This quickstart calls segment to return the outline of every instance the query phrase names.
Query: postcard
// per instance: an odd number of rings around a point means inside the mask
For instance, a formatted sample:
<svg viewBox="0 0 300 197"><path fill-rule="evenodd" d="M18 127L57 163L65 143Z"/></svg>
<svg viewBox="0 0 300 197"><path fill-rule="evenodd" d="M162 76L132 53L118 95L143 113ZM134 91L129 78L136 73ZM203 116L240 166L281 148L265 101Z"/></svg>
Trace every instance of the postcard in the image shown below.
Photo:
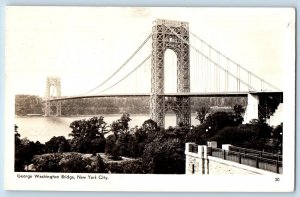
<svg viewBox="0 0 300 197"><path fill-rule="evenodd" d="M190 7L108 7L6 6L5 35L5 190L69 191L180 191L185 192L212 191L290 192L294 190L295 178L295 8L212 8Z"/></svg>

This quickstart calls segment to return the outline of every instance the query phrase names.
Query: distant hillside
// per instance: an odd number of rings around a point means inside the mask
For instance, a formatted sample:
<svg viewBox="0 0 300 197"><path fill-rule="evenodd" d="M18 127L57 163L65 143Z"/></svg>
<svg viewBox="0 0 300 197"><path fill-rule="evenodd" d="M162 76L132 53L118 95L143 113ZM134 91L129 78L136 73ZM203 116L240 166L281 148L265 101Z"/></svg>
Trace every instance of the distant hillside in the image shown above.
<svg viewBox="0 0 300 197"><path fill-rule="evenodd" d="M15 98L15 115L22 116L24 116L28 114L43 114L43 107L42 98L38 97L40 96L32 95L16 95Z"/></svg>
<svg viewBox="0 0 300 197"><path fill-rule="evenodd" d="M126 113L124 112L137 114L138 113L149 113L149 100L144 98L138 97L135 98L95 98L75 100L68 100L62 102L62 115L68 116L69 115L84 115L111 114Z"/></svg>
<svg viewBox="0 0 300 197"><path fill-rule="evenodd" d="M116 114L127 113L136 114L149 113L149 98L141 97L131 97L129 98L95 98L75 100L67 100L62 102L62 115L65 116L87 115L108 114ZM16 95L15 100L15 114L19 116L23 116L29 114L43 114L44 103L42 102L42 98L34 95ZM237 104L244 106L246 106L247 98L231 98L227 97L223 98L214 98L203 97L199 98L191 98L191 103L192 113L203 106L213 107L211 106L227 107L231 107Z"/></svg>

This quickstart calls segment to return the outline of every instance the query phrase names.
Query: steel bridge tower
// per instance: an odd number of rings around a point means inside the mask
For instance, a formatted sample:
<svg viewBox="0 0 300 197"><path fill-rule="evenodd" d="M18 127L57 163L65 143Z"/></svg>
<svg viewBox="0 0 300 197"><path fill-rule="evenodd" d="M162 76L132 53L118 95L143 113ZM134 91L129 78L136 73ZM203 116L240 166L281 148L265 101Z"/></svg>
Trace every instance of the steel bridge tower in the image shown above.
<svg viewBox="0 0 300 197"><path fill-rule="evenodd" d="M46 86L46 93L45 110L45 116L51 116L51 106L55 106L56 107L56 111L55 116L61 116L61 101L50 101L50 99L55 98L60 98L61 96L61 82L60 78L56 77L47 77ZM53 85L53 90L56 90L56 97L55 97L51 94L50 90Z"/></svg>
<svg viewBox="0 0 300 197"><path fill-rule="evenodd" d="M176 114L176 119L177 125L181 124L190 126L191 122L191 109L190 98L187 96L178 96L174 98L166 98L164 94L164 55L166 50L169 49L174 51L177 57L177 93L190 93L190 59L189 42L189 26L187 22L183 22L157 19L154 23L152 30L152 51L151 74L151 84L150 107L150 115L153 120L157 122L160 127L164 127L165 121L165 114L167 109L172 109ZM178 37L179 35L183 40Z"/></svg>

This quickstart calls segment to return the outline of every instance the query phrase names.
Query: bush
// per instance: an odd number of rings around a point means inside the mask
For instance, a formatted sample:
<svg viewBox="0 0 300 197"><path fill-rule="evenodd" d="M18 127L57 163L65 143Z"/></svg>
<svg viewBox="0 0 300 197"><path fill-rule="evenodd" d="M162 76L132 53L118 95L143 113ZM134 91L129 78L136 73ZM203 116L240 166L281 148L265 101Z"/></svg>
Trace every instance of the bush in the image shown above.
<svg viewBox="0 0 300 197"><path fill-rule="evenodd" d="M90 159L84 158L83 158L81 154L77 153L72 153L63 157L58 164L60 168L60 172L73 173L81 173L88 172L92 170L91 161Z"/></svg>
<svg viewBox="0 0 300 197"><path fill-rule="evenodd" d="M238 119L236 115L234 113L228 112L215 112L217 113L210 114L205 120L203 124L203 126L209 129L208 134L209 137L211 137L218 131L226 127L235 127L241 124L241 119Z"/></svg>
<svg viewBox="0 0 300 197"><path fill-rule="evenodd" d="M258 142L257 140L255 131L252 130L248 128L242 127L226 127L221 130L217 132L215 136L210 139L218 142L219 147L220 146L223 144L233 144L231 145L247 148L253 148L254 145L253 142Z"/></svg>
<svg viewBox="0 0 300 197"><path fill-rule="evenodd" d="M19 126L15 125L15 150L15 157L14 168L15 172L19 172L24 171L25 166L26 166L30 163L32 159L35 154L43 154L44 152L44 144L42 144L38 141L35 143L31 141L26 138L20 139L21 135L18 132L18 127Z"/></svg>
<svg viewBox="0 0 300 197"><path fill-rule="evenodd" d="M118 156L118 151L116 147L117 136L113 134L114 135L110 135L106 138L106 142L105 153L108 154L109 154L113 156Z"/></svg>
<svg viewBox="0 0 300 197"><path fill-rule="evenodd" d="M152 168L151 171L156 174L184 174L185 172L185 165L184 144L177 138L166 138L163 136L158 135L158 137L156 138L151 142L145 146L145 149L143 155L143 161L146 163L152 164Z"/></svg>
<svg viewBox="0 0 300 197"><path fill-rule="evenodd" d="M106 164L107 166L108 171L111 173L116 173L125 174L123 173L130 174L144 174L151 173L150 168L146 165L150 165L145 163L143 160L139 159L140 160L135 160L119 162L111 162Z"/></svg>
<svg viewBox="0 0 300 197"><path fill-rule="evenodd" d="M21 139L19 144L17 147L15 144L15 171L17 172L24 171L25 166L29 165L32 159L36 154L40 154L44 153L44 145L37 141L36 143L33 142L28 140L27 138L23 138L25 139Z"/></svg>
<svg viewBox="0 0 300 197"><path fill-rule="evenodd" d="M107 173L107 170L106 165L103 160L101 156L99 155L96 156L96 161L92 163L92 171L98 173Z"/></svg>
<svg viewBox="0 0 300 197"><path fill-rule="evenodd" d="M45 143L45 151L48 153L66 152L69 152L70 150L70 146L68 141L64 136L60 136L56 137L54 135L49 141Z"/></svg>
<svg viewBox="0 0 300 197"><path fill-rule="evenodd" d="M95 157L86 157L79 153L76 153L72 152L70 153L53 153L41 155L36 155L32 161L36 171L41 172L53 172L76 173L103 173L107 172L106 167L106 165L100 155L98 155Z"/></svg>
<svg viewBox="0 0 300 197"><path fill-rule="evenodd" d="M260 121L255 120L248 124L240 125L237 127L226 127L218 131L214 136L210 138L210 140L214 140L218 142L219 145L224 144L232 144L232 145L241 147L246 148L254 149L258 150L262 150L270 147L269 143L272 131L271 127L265 123Z"/></svg>
<svg viewBox="0 0 300 197"><path fill-rule="evenodd" d="M206 144L207 138L206 140L206 135L205 128L201 125L196 127L195 127L190 130L186 135L185 137L185 141L186 143L189 142L193 142L199 145L203 145Z"/></svg>
<svg viewBox="0 0 300 197"><path fill-rule="evenodd" d="M138 152L138 145L135 136L131 134L121 134L118 139L116 143L116 146L119 147L118 154L124 156L131 157L135 157L139 156L137 150Z"/></svg>
<svg viewBox="0 0 300 197"><path fill-rule="evenodd" d="M36 171L41 172L60 172L60 160L62 159L63 155L60 153L49 153L51 154L38 155L34 156L33 161L32 161L35 167Z"/></svg>
<svg viewBox="0 0 300 197"><path fill-rule="evenodd" d="M98 117L94 117L87 120L81 120L75 121L70 124L70 128L72 128L72 132L68 135L72 137L73 137L71 141L72 150L77 152L84 153L92 153L94 154L98 152L104 152L106 144L106 141L104 135L109 132L107 130L107 125L102 116Z"/></svg>

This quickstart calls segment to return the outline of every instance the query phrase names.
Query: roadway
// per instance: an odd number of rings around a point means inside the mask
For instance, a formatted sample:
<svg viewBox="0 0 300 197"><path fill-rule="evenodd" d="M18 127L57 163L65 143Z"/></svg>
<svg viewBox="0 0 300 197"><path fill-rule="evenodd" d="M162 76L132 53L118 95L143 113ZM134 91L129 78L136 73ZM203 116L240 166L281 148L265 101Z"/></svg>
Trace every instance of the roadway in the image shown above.
<svg viewBox="0 0 300 197"><path fill-rule="evenodd" d="M277 95L283 97L283 92L275 91L264 91L260 92L256 91L250 91L246 92L210 92L182 93L172 93L158 94L158 96L173 97L224 97L246 97L250 93L256 95ZM87 95L71 96L67 97L53 98L49 99L49 101L60 101L67 100L82 99L91 98L112 97L149 97L153 94L149 93L134 93L132 94L112 94L92 95Z"/></svg>

